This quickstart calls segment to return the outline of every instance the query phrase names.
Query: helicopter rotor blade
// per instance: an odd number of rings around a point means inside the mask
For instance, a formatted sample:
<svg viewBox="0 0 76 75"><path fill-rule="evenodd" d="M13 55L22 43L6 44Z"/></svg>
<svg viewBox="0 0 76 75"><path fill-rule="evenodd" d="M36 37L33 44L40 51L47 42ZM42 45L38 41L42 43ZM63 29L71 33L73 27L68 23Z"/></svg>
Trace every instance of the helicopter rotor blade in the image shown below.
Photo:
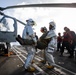
<svg viewBox="0 0 76 75"><path fill-rule="evenodd" d="M9 6L8 6L4 8L0 7L1 12L2 11L7 9L16 8L29 7L65 7L72 8L76 8L76 3L53 3L49 4L33 4L21 5Z"/></svg>

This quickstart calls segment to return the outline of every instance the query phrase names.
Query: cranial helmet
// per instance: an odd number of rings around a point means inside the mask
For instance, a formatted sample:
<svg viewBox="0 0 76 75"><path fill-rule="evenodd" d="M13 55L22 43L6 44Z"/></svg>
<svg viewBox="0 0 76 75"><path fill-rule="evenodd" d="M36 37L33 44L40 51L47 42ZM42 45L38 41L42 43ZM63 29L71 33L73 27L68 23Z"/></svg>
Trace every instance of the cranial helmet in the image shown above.
<svg viewBox="0 0 76 75"><path fill-rule="evenodd" d="M26 21L28 25L33 25L31 26L35 25L35 23L33 19L30 19L26 20Z"/></svg>
<svg viewBox="0 0 76 75"><path fill-rule="evenodd" d="M49 27L50 26L53 28L51 29L55 29L56 26L54 21L52 21L49 23Z"/></svg>

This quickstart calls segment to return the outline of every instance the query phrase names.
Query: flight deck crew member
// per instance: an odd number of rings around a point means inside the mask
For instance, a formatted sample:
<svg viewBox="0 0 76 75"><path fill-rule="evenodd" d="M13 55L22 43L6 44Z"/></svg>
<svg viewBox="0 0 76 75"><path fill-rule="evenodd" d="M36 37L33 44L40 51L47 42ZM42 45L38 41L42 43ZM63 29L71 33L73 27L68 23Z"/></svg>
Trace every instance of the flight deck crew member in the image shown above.
<svg viewBox="0 0 76 75"><path fill-rule="evenodd" d="M49 24L49 31L46 37L45 38L45 39L49 39L50 40L47 47L46 46L45 52L46 58L48 65L46 67L50 69L54 68L55 64L54 57L53 58L53 53L56 49L57 51L57 37L55 31L55 27L56 27L54 22L52 20Z"/></svg>
<svg viewBox="0 0 76 75"><path fill-rule="evenodd" d="M25 61L25 70L30 71L35 71L35 68L31 67L32 61L34 57L36 51L35 46L37 42L37 41L32 28L35 24L35 22L31 19L29 19L25 21L27 22L27 23L23 31L22 38L24 39L33 40L35 44L31 45L26 45L25 47L28 53L27 58ZM26 42L26 41L25 40L25 42Z"/></svg>

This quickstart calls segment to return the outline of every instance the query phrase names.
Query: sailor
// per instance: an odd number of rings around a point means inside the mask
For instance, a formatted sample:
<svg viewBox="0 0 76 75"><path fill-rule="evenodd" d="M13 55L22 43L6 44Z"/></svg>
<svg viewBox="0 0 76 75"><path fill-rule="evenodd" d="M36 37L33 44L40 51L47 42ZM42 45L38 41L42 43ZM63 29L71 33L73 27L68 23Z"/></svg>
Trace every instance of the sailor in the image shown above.
<svg viewBox="0 0 76 75"><path fill-rule="evenodd" d="M39 39L40 42L42 42L41 45L42 43L41 47L44 48L42 50L42 54L44 58L44 60L39 61L45 64L46 64L46 62L45 51L44 51L48 44L48 42L49 41L45 40L45 38L48 33L48 31L46 27L41 27L40 31L42 32L42 35ZM37 43L37 45L38 45L38 44ZM44 44L45 44L45 45L44 46ZM39 46L40 46L40 45L39 44Z"/></svg>
<svg viewBox="0 0 76 75"><path fill-rule="evenodd" d="M54 58L53 55L54 52L57 48L57 37L55 31L55 26L56 28L55 23L56 22L52 21L49 23L49 31L46 37L45 38L45 39L49 39L50 40L47 47L46 46L45 52L46 60L48 64L45 66L50 69L54 68L55 64Z"/></svg>
<svg viewBox="0 0 76 75"><path fill-rule="evenodd" d="M25 70L33 72L34 70L35 72L35 68L30 65L32 65L32 61L34 57L36 51L35 47L37 43L36 36L35 38L34 32L32 27L36 24L35 23L32 19L30 19L26 20L27 23L23 31L22 38L28 40L33 40L34 43L31 45L25 45L25 47L28 53L27 58L25 61L25 67L24 65L25 69ZM25 42L27 43L26 40Z"/></svg>
<svg viewBox="0 0 76 75"><path fill-rule="evenodd" d="M42 50L46 48L48 44L48 42L45 38L48 32L46 27L41 27L40 32L41 30L42 34L38 40L37 43L36 48L41 49Z"/></svg>

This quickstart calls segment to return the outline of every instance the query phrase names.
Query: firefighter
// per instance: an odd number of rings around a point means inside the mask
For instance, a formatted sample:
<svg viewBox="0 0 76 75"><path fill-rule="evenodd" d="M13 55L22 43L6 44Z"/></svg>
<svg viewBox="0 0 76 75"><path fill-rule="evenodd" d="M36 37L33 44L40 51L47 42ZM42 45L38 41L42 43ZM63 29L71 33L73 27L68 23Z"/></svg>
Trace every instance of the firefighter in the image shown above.
<svg viewBox="0 0 76 75"><path fill-rule="evenodd" d="M49 41L48 45L45 50L45 52L46 60L48 64L46 66L47 68L52 69L54 68L55 64L54 58L53 55L54 51L57 50L57 37L55 31L55 27L56 27L54 22L52 20L49 24L49 31L46 37L45 38L45 39L49 39Z"/></svg>
<svg viewBox="0 0 76 75"><path fill-rule="evenodd" d="M25 61L25 66L24 66L26 71L31 71L31 72L35 71L35 68L31 66L32 62L33 59L36 51L35 48L35 44L36 46L37 41L32 28L35 24L35 22L31 19L26 20L27 23L23 31L22 38L25 39L27 39L24 41L26 42L26 40L34 40L32 41L35 42L31 45L26 45L25 47L28 53L27 58Z"/></svg>

